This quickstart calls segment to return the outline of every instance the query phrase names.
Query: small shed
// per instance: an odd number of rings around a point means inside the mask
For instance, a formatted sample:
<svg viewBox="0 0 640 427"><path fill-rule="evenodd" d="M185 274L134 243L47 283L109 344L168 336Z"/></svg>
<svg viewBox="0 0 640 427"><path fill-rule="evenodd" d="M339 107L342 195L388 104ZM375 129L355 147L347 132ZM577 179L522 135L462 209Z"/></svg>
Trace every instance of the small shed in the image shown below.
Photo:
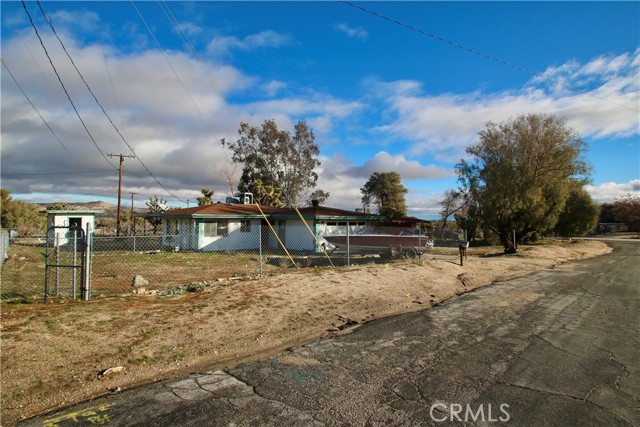
<svg viewBox="0 0 640 427"><path fill-rule="evenodd" d="M56 246L68 244L69 230L62 227L69 227L81 228L86 233L93 233L95 226L95 215L103 213L103 211L97 210L47 210L47 227L48 231L52 227L61 227L55 229L55 236Z"/></svg>

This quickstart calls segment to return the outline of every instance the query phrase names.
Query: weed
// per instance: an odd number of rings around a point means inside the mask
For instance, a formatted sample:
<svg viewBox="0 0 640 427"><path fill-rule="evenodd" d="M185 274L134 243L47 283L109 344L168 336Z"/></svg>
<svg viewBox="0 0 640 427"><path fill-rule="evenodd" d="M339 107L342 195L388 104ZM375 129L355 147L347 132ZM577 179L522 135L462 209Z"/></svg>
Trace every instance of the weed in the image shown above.
<svg viewBox="0 0 640 427"><path fill-rule="evenodd" d="M48 319L47 319L43 321L48 331L52 332L56 332L58 328L54 320Z"/></svg>

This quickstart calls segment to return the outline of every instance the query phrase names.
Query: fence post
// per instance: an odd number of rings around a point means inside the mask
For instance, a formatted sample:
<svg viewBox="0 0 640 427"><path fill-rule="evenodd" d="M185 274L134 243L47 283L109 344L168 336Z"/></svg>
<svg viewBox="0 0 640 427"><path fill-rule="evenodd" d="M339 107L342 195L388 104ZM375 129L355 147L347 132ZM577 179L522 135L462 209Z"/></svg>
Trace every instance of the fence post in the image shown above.
<svg viewBox="0 0 640 427"><path fill-rule="evenodd" d="M348 221L347 224L347 266L350 266L350 229Z"/></svg>
<svg viewBox="0 0 640 427"><path fill-rule="evenodd" d="M263 260L262 239L262 221L260 221L259 228L259 236L258 234L259 242L259 277L263 277Z"/></svg>
<svg viewBox="0 0 640 427"><path fill-rule="evenodd" d="M74 302L77 297L77 267L76 269L77 261L77 247L78 229L73 227L69 229L73 234L73 240L72 238L73 246L73 252L72 285L73 289L72 290L72 295Z"/></svg>
<svg viewBox="0 0 640 427"><path fill-rule="evenodd" d="M81 298L86 301L90 300L91 278L91 261L92 253L93 233L91 229L91 224L88 222L86 226L85 241L84 243L85 247L84 281L85 280L83 292Z"/></svg>
<svg viewBox="0 0 640 427"><path fill-rule="evenodd" d="M56 257L56 267L55 288L55 295L58 296L59 294L59 284L60 280L59 273L59 269L57 266L60 265L60 244L58 236L54 228L54 240Z"/></svg>

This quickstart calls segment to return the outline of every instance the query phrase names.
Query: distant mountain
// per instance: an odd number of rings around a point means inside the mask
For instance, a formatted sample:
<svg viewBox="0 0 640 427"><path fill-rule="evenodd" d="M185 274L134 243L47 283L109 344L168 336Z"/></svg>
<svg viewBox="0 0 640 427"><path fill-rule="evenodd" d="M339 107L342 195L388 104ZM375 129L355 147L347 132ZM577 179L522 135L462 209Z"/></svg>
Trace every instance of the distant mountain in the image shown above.
<svg viewBox="0 0 640 427"><path fill-rule="evenodd" d="M99 210L104 212L97 216L110 217L115 217L117 214L117 206L103 201L90 201L88 202L61 202L41 203L37 203L37 205L41 206L43 210L52 205L59 204L66 205L68 210ZM149 211L145 208L135 207L134 210L136 214L143 214ZM122 214L128 213L131 208L124 203L121 206Z"/></svg>

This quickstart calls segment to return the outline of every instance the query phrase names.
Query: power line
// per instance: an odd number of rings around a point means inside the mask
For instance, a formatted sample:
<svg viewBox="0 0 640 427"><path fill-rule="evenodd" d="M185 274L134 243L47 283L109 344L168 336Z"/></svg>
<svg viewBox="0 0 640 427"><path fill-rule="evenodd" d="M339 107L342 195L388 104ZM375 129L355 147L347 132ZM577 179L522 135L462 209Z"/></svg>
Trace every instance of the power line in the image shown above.
<svg viewBox="0 0 640 427"><path fill-rule="evenodd" d="M36 112L43 122L59 143L62 147L74 160L79 161L72 153L64 144L57 135L51 127L31 100L15 77L6 64L2 58L0 58L1 63L5 68L24 96L32 107Z"/></svg>
<svg viewBox="0 0 640 427"><path fill-rule="evenodd" d="M46 176L63 175L67 175L86 174L99 173L112 172L114 169L109 169L107 170L101 170L85 171L63 172L36 173L15 173L17 174L9 173L3 173L2 175L6 177L19 176Z"/></svg>
<svg viewBox="0 0 640 427"><path fill-rule="evenodd" d="M45 53L58 79L64 91L76 114L94 145L108 164L115 169L115 167L111 163L104 153L100 148L86 125L74 103L69 94L52 60L36 26L29 12L25 2L21 0L24 9L34 30Z"/></svg>
<svg viewBox="0 0 640 427"><path fill-rule="evenodd" d="M207 127L214 137L220 144L223 150L223 152L228 161L231 162L223 144L217 137L215 137L215 133L206 119L204 115L200 109L175 68L150 27L147 23L142 14L136 5L134 0L130 0L133 6L138 14L140 18L158 47L162 53L169 66L173 72L190 99L196 110Z"/></svg>
<svg viewBox="0 0 640 427"><path fill-rule="evenodd" d="M203 61L200 55L191 42L187 34L182 29L178 21L175 17L166 1L162 0L158 0L158 3L170 22L174 27L185 45L194 55L198 64L212 86L220 96L226 105L227 105L238 122L241 121L239 117L224 93L216 83L215 80L203 64Z"/></svg>
<svg viewBox="0 0 640 427"><path fill-rule="evenodd" d="M639 112L639 110L623 105L609 99L595 95L591 93L579 90L563 82L546 77L539 73L495 57L434 34L423 30L395 19L389 17L380 13L355 4L345 0L338 0L342 3L364 12L423 35L429 37L457 48L489 60L546 81L560 85L575 92L581 93L585 93L590 96L612 104L635 112Z"/></svg>
<svg viewBox="0 0 640 427"><path fill-rule="evenodd" d="M183 201L164 186L142 161L139 156L137 156L133 148L124 137L106 111L86 81L67 50L64 44L58 35L51 21L46 14L39 0L37 2L37 3L43 16L48 23L55 36L61 45L64 51L83 82L97 104L110 123L122 140L131 151L139 162L154 180L169 194L178 200Z"/></svg>

